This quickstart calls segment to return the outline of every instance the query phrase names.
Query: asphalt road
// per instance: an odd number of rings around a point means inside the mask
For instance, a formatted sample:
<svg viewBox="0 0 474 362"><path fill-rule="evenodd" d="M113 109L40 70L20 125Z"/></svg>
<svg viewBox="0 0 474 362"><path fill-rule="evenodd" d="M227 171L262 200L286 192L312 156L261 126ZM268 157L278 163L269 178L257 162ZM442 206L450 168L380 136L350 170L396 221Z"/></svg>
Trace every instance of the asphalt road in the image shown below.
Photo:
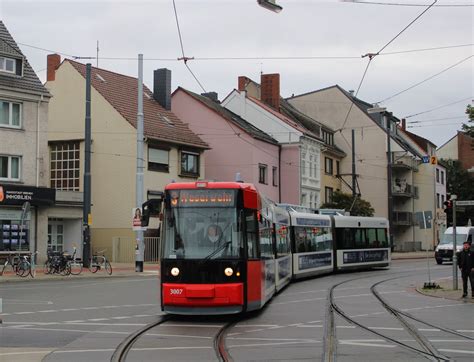
<svg viewBox="0 0 474 362"><path fill-rule="evenodd" d="M425 296L415 292L414 287L427 280L426 260L402 260L393 262L391 269L326 276L294 283L279 293L264 310L236 324L226 335L226 345L234 361L277 361L319 360L323 357L328 293L329 287L345 281L334 290L334 301L347 315L371 329L410 346L420 348L414 339L393 316L388 313L371 293L370 288L374 283L393 277L399 278L381 283L377 288L383 298L396 307L409 312L424 320L456 330L474 338L474 304ZM135 277L63 281L57 280L0 284L0 296L3 300L3 324L0 328L0 361L109 361L115 349L127 335L153 321L161 313L158 298L158 285L156 276L140 276ZM217 360L213 347L214 335L229 318L198 318L180 317L172 320L151 330L138 340L128 356L128 361L202 361ZM351 324L340 316L336 316L337 361L422 361L426 358ZM440 353L458 361L472 361L474 357L474 341L446 333L413 321L414 328L426 338ZM450 265L432 266L432 278L449 278L452 270Z"/></svg>

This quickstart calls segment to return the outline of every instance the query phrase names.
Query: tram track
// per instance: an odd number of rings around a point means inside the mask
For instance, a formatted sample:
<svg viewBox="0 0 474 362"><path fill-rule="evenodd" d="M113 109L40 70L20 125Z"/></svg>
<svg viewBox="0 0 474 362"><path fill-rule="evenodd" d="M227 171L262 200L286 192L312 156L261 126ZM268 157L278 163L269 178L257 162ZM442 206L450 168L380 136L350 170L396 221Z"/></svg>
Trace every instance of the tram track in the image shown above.
<svg viewBox="0 0 474 362"><path fill-rule="evenodd" d="M329 291L328 302L327 318L334 319L335 312L350 323L358 327L395 344L405 349L431 360L438 361L451 361L450 357L441 354L412 324L406 320L411 319L419 323L427 325L453 335L471 340L474 340L474 338L448 328L436 325L413 316L392 306L381 296L376 287L383 283L393 280L410 276L408 275L401 275L403 276L393 277L379 281L370 286L370 290L374 296L389 313L397 319L397 320L421 347L421 349L408 345L382 333L376 331L360 323L346 314L335 301L334 290L341 285L358 280L364 279L367 277L359 277L343 281L332 286ZM325 343L323 355L324 361L336 362L337 354L337 342L335 324L326 327L325 334Z"/></svg>
<svg viewBox="0 0 474 362"><path fill-rule="evenodd" d="M148 331L153 328L162 324L171 319L171 316L167 315L162 315L155 321L147 325L131 334L121 343L119 345L114 352L111 358L111 362L125 362L128 354L137 340L142 336Z"/></svg>

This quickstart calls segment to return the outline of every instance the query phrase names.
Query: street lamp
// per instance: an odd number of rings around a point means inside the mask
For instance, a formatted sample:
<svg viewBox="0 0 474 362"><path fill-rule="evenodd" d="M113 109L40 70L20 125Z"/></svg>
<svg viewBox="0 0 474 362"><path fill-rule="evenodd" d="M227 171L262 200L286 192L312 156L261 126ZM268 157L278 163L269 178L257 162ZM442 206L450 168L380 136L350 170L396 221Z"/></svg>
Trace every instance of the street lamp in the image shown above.
<svg viewBox="0 0 474 362"><path fill-rule="evenodd" d="M263 7L274 12L279 13L283 8L277 4L276 5L276 0L257 0L258 4Z"/></svg>

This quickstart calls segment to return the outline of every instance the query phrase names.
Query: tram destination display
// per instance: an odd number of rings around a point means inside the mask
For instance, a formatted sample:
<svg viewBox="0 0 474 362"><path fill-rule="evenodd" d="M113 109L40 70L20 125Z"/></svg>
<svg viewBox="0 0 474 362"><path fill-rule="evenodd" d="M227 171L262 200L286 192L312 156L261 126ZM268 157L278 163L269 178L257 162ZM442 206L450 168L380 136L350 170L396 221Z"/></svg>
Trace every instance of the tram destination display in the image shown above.
<svg viewBox="0 0 474 362"><path fill-rule="evenodd" d="M388 260L388 250L366 250L364 251L348 251L343 252L343 260L344 264L348 264L368 262L375 262Z"/></svg>
<svg viewBox="0 0 474 362"><path fill-rule="evenodd" d="M303 255L298 255L298 266L299 270L311 269L326 266L331 266L331 252L326 252L328 253L323 253Z"/></svg>
<svg viewBox="0 0 474 362"><path fill-rule="evenodd" d="M170 191L170 201L171 207L235 207L236 190L218 189L210 189L200 190L194 189L192 190L174 190Z"/></svg>

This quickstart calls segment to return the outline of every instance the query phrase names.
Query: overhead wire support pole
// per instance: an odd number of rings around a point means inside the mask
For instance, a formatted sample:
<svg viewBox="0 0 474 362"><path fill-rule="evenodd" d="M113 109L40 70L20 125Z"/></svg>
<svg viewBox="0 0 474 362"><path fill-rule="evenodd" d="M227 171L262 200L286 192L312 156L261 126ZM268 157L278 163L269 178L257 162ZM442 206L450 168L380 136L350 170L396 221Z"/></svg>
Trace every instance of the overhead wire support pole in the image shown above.
<svg viewBox="0 0 474 362"><path fill-rule="evenodd" d="M356 130L352 129L352 191L354 201L357 195L356 188L356 169L355 150L355 131Z"/></svg>
<svg viewBox="0 0 474 362"><path fill-rule="evenodd" d="M138 83L137 116L137 156L136 163L137 161L136 176L136 208L142 208L143 200L144 174L144 165L143 161L144 145L143 141L144 139L144 124L143 101L143 54L138 54ZM144 250L145 246L144 239L144 233L141 229L136 231L136 244L137 248L135 257L136 261L135 265L136 269L136 272L143 272L144 256Z"/></svg>
<svg viewBox="0 0 474 362"><path fill-rule="evenodd" d="M86 97L85 110L85 145L84 168L83 209L83 263L84 267L89 267L89 261L91 256L90 235L90 229L91 197L91 175L90 171L91 157L91 63L86 63L86 92L85 99Z"/></svg>

